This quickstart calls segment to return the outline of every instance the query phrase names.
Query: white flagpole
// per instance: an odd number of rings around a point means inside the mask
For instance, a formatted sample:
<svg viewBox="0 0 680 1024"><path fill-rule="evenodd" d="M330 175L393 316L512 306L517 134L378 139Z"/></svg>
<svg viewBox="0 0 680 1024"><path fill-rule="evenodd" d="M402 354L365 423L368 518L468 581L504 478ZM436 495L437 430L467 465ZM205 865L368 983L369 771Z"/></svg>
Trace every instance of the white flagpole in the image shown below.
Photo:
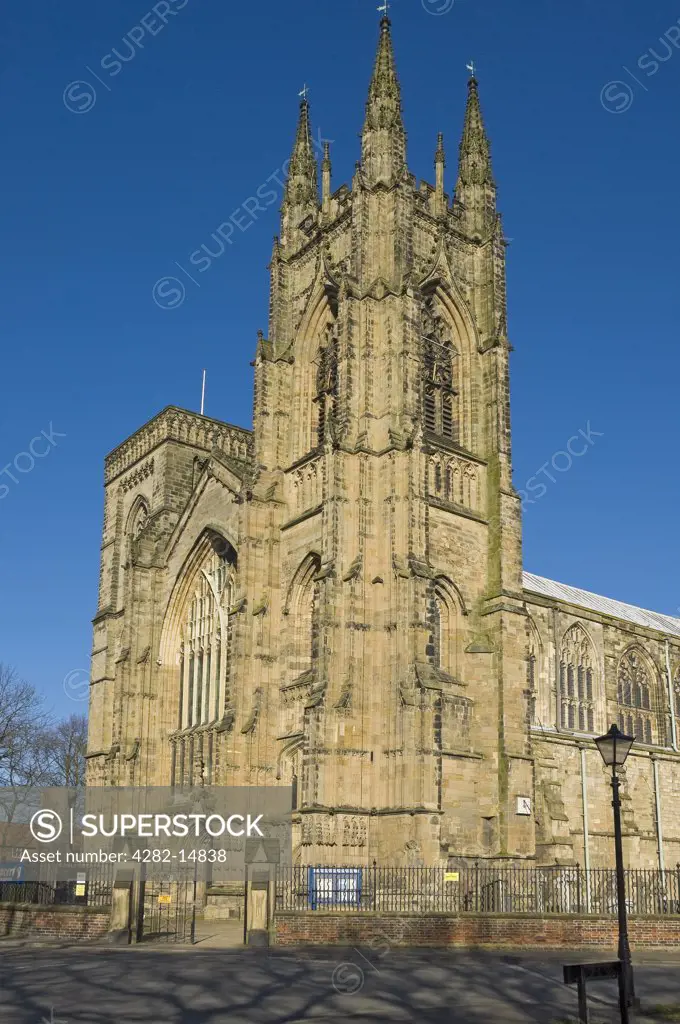
<svg viewBox="0 0 680 1024"><path fill-rule="evenodd" d="M207 370L203 369L202 374L202 386L201 403L201 407L200 411L202 416L204 413L205 392L206 380L206 371Z"/></svg>

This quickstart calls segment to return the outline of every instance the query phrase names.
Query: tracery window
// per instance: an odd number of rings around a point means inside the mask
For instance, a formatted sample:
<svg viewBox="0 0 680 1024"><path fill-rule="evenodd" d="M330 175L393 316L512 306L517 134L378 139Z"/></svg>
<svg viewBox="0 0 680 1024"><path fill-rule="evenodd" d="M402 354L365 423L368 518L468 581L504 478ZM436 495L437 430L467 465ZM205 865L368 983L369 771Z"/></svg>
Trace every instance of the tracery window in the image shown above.
<svg viewBox="0 0 680 1024"><path fill-rule="evenodd" d="M625 654L620 663L617 681L617 693L619 708L619 728L640 742L651 744L659 742L659 725L654 684L647 664L638 651L632 650Z"/></svg>
<svg viewBox="0 0 680 1024"><path fill-rule="evenodd" d="M560 651L560 679L561 723L562 728L591 733L595 731L594 658L592 644L583 628L577 623L568 629L563 638Z"/></svg>
<svg viewBox="0 0 680 1024"><path fill-rule="evenodd" d="M179 705L180 729L186 729L216 721L222 716L228 674L230 647L228 631L229 609L233 602L235 553L221 538L215 537L211 550L197 575L193 589L187 601L181 632L179 659Z"/></svg>
<svg viewBox="0 0 680 1024"><path fill-rule="evenodd" d="M326 425L335 415L337 411L338 371L338 343L335 321L327 326L324 339L319 348L315 362L317 367L316 374L315 396L314 400L317 407L316 436L316 443L323 444L325 437Z"/></svg>
<svg viewBox="0 0 680 1024"><path fill-rule="evenodd" d="M438 312L434 296L428 296L424 303L422 329L423 355L423 393L424 429L457 442L459 437L457 399L458 354L453 344L448 326Z"/></svg>

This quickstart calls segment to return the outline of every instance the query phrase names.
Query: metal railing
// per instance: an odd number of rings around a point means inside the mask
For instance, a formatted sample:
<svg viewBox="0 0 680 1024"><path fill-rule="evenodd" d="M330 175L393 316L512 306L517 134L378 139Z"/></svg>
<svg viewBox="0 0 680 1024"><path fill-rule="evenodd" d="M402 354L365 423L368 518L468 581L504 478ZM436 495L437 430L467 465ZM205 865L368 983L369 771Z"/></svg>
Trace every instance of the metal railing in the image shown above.
<svg viewBox="0 0 680 1024"><path fill-rule="evenodd" d="M349 912L377 911L427 913L476 913L583 914L614 916L618 913L615 869L592 869L587 872L580 867L494 867L479 863L452 870L441 868L368 866L364 867L298 866L278 868L276 876L276 909L281 910L339 910ZM655 916L680 915L680 866L674 870L631 869L626 871L626 900L628 913Z"/></svg>
<svg viewBox="0 0 680 1024"><path fill-rule="evenodd" d="M112 902L113 878L110 871L97 870L87 873L84 894L76 881L58 881L54 880L32 881L0 881L0 902L36 904L43 905L77 905L82 904L98 907L108 907Z"/></svg>
<svg viewBox="0 0 680 1024"><path fill-rule="evenodd" d="M52 885L36 881L29 882L0 882L0 902L18 903L51 904L55 903L55 891Z"/></svg>

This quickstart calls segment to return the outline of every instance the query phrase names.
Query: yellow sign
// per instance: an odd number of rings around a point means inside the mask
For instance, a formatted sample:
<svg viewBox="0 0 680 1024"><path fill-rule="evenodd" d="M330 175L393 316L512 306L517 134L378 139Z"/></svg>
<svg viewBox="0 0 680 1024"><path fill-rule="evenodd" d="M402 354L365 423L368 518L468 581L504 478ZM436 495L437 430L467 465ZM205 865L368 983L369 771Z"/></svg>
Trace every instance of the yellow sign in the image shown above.
<svg viewBox="0 0 680 1024"><path fill-rule="evenodd" d="M445 872L444 878L445 882L459 882L459 872Z"/></svg>
<svg viewBox="0 0 680 1024"><path fill-rule="evenodd" d="M75 897L81 897L85 896L86 892L86 888L85 884L76 884L75 889Z"/></svg>
<svg viewBox="0 0 680 1024"><path fill-rule="evenodd" d="M163 905L168 905L172 903L172 898L170 894L159 894L158 897L158 904Z"/></svg>

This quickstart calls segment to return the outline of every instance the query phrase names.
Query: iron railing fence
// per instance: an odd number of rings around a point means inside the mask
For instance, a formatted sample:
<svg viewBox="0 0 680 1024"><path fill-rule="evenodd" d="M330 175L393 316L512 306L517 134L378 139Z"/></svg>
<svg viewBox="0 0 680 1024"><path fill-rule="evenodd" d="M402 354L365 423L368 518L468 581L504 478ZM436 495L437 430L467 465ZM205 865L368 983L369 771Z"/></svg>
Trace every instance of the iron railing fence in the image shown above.
<svg viewBox="0 0 680 1024"><path fill-rule="evenodd" d="M29 882L0 882L0 902L21 903L50 904L55 902L53 886L39 881Z"/></svg>
<svg viewBox="0 0 680 1024"><path fill-rule="evenodd" d="M84 893L76 880L66 881L58 881L53 879L38 881L0 881L0 902L27 903L46 905L62 904L71 905L85 904L89 906L102 907L110 906L112 902L113 878L110 868L103 870L99 868L87 871Z"/></svg>
<svg viewBox="0 0 680 1024"><path fill-rule="evenodd" d="M493 867L480 864L449 871L443 868L407 867L382 867L280 866L275 874L276 908L280 910L320 910L410 912L571 914L616 915L618 911L616 877L614 869L583 869L579 867ZM627 910L633 915L680 915L680 868L673 870L628 869L625 873Z"/></svg>

